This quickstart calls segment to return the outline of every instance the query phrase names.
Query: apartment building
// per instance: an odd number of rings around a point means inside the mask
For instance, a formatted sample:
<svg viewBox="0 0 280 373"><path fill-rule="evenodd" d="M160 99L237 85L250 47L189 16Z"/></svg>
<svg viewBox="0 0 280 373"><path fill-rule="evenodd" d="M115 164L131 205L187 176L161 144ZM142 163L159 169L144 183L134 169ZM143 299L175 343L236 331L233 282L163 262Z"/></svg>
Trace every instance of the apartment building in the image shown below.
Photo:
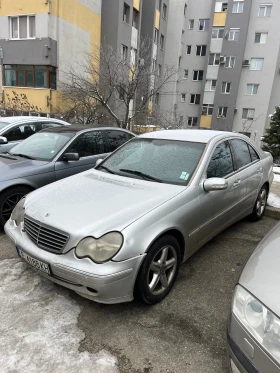
<svg viewBox="0 0 280 373"><path fill-rule="evenodd" d="M280 31L278 17L280 13L280 2L276 0L265 2L258 0L211 0L178 0L170 2L169 20L167 29L166 62L178 66L179 71L177 80L171 88L173 99L163 97L165 110L177 110L182 125L186 127L197 127L210 129L242 132L259 143L265 129L269 124L269 116L280 103L280 55Z"/></svg>
<svg viewBox="0 0 280 373"><path fill-rule="evenodd" d="M137 59L149 59L153 70L159 72L164 65L165 48L168 16L169 4L169 0L103 0L102 9L102 42L112 46L116 50L120 57L126 60L130 59L132 66ZM159 94L149 102L149 111L159 110L160 102ZM146 40L145 53L145 57L141 49L141 41ZM131 103L131 114L133 113L137 96ZM122 110L122 107L118 102L116 110L119 114ZM156 76L151 80L151 90L154 88ZM148 53L146 47L149 43Z"/></svg>
<svg viewBox="0 0 280 373"><path fill-rule="evenodd" d="M50 114L59 111L60 106L57 83L69 65L90 51L92 44L100 45L101 35L101 10L102 0L0 0L0 46L1 66L0 83L1 101L7 105L14 92L19 95L26 95L28 101L44 115Z"/></svg>

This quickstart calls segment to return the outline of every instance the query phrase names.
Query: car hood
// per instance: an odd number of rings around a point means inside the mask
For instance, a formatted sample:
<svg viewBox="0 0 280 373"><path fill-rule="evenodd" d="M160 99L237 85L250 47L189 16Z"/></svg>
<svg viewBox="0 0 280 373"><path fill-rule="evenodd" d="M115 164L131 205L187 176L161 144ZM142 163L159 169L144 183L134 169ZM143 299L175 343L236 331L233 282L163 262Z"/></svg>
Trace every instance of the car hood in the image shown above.
<svg viewBox="0 0 280 373"><path fill-rule="evenodd" d="M78 237L84 237L90 235L98 238L110 231L121 231L136 220L161 204L167 201L184 190L184 187L146 181L109 174L92 169L42 188L28 195L25 203L26 215L27 215L43 223Z"/></svg>
<svg viewBox="0 0 280 373"><path fill-rule="evenodd" d="M240 284L255 296L266 306L280 318L280 293L279 289L280 279L280 233L280 222L264 239L259 245L253 253L244 268L239 281Z"/></svg>
<svg viewBox="0 0 280 373"><path fill-rule="evenodd" d="M21 157L12 156L4 154L0 154L0 182L22 177L25 177L33 174L34 169L44 165L49 162L36 160L31 160Z"/></svg>

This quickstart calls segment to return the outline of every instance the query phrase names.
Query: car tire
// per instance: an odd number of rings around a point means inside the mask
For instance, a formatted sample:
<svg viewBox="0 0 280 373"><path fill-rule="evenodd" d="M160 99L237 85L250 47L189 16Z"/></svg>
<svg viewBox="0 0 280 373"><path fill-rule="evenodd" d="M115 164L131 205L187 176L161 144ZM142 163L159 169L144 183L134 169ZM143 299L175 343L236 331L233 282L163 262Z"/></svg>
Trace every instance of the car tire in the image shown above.
<svg viewBox="0 0 280 373"><path fill-rule="evenodd" d="M134 294L136 298L145 303L150 305L155 304L164 299L171 290L176 280L180 266L181 260L181 250L178 241L172 236L168 235L160 238L156 241L153 244L149 250L141 267L136 281Z"/></svg>
<svg viewBox="0 0 280 373"><path fill-rule="evenodd" d="M31 191L32 190L27 187L20 186L16 187L13 187L9 189L0 194L0 225L4 225L7 221L11 215L12 211L21 198L23 197Z"/></svg>
<svg viewBox="0 0 280 373"><path fill-rule="evenodd" d="M252 214L250 216L251 220L255 222L261 220L265 212L266 204L267 206L268 190L266 186L267 185L263 185L258 194L257 199L254 206Z"/></svg>

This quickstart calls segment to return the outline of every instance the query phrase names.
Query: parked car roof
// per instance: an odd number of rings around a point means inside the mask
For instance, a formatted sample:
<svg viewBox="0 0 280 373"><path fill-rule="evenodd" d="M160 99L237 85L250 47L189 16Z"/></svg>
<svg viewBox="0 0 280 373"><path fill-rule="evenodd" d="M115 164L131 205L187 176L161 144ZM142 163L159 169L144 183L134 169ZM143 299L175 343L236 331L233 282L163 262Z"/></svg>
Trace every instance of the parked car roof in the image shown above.
<svg viewBox="0 0 280 373"><path fill-rule="evenodd" d="M11 117L0 117L0 122L4 122L10 124L14 124L20 122L42 122L46 121L48 122L52 121L66 125L70 125L70 123L64 121L59 119L53 118L44 117L32 116L13 116Z"/></svg>
<svg viewBox="0 0 280 373"><path fill-rule="evenodd" d="M106 130L121 131L133 134L133 133L127 130L121 128L115 127L104 127L85 125L72 125L69 127L57 127L47 128L41 131L42 132L55 132L53 133L72 132L77 133L77 132L89 130L93 129L102 130Z"/></svg>
<svg viewBox="0 0 280 373"><path fill-rule="evenodd" d="M220 135L226 136L225 135L231 136L234 134L231 132L222 131L206 130L200 130L184 129L182 130L173 130L157 131L144 134L139 137L148 138L162 139L171 140L186 141L203 143L207 143L213 138ZM233 135L238 135L237 133Z"/></svg>

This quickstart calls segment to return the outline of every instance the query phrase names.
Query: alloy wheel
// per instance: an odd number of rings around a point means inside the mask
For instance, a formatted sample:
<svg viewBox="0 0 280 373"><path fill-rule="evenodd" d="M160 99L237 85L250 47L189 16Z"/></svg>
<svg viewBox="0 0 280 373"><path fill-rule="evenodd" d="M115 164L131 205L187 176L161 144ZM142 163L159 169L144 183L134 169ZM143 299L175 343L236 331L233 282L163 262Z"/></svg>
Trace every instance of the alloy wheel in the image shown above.
<svg viewBox="0 0 280 373"><path fill-rule="evenodd" d="M175 275L178 263L178 259L176 251L173 246L165 246L160 249L155 256L151 263L148 274L148 284L150 292L154 295L159 295L166 291L171 283Z"/></svg>
<svg viewBox="0 0 280 373"><path fill-rule="evenodd" d="M12 195L8 196L2 205L1 212L2 217L4 221L8 221L11 215L14 208L19 201L23 198L25 194L23 193L16 193Z"/></svg>
<svg viewBox="0 0 280 373"><path fill-rule="evenodd" d="M257 214L258 216L262 216L264 212L266 206L267 200L267 194L266 189L262 189L259 194L257 199L257 203L256 208Z"/></svg>

